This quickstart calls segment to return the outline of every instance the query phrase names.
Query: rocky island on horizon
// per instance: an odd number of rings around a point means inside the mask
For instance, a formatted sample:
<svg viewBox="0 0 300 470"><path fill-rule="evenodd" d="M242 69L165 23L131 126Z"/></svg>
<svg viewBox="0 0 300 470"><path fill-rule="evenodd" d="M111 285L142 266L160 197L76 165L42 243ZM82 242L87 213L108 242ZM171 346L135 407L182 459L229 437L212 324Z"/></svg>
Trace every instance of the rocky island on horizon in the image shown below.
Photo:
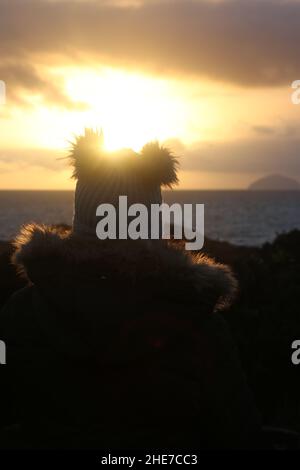
<svg viewBox="0 0 300 470"><path fill-rule="evenodd" d="M285 176L278 174L273 174L260 178L249 185L248 190L267 190L272 191L287 190L285 191L294 190L300 190L300 186L299 182L295 179Z"/></svg>

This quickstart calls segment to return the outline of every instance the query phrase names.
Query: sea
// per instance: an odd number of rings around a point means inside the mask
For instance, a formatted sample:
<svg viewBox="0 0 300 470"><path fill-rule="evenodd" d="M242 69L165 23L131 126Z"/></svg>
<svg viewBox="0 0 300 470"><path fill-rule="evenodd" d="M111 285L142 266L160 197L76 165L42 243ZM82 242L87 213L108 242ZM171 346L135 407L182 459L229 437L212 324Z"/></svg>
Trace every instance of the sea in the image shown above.
<svg viewBox="0 0 300 470"><path fill-rule="evenodd" d="M205 222L205 235L215 240L227 241L237 245L252 246L260 246L267 242L271 242L279 234L295 229L300 229L300 191L283 191L213 190L176 190L174 191L164 191L163 196L164 201L169 204L176 203L185 204L189 203L196 204L204 204ZM33 222L49 224L55 224L60 223L71 224L73 211L73 191L0 191L0 240L11 240L18 232L22 224Z"/></svg>

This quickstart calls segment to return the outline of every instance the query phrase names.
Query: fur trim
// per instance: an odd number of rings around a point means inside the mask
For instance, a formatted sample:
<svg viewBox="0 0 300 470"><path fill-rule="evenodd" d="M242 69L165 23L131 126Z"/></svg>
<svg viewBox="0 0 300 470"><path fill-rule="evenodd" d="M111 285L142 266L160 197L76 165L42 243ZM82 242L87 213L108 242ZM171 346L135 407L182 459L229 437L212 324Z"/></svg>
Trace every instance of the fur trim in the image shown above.
<svg viewBox="0 0 300 470"><path fill-rule="evenodd" d="M74 168L72 177L76 179L82 178L89 179L110 177L112 171L122 175L136 177L143 182L148 182L155 185L171 187L178 183L177 173L178 161L167 148L161 146L156 142L152 142L145 145L140 154L128 149L124 149L117 152L109 153L105 151L103 144L103 133L89 129L85 129L85 133L81 136L77 136L71 146L69 157L70 163Z"/></svg>
<svg viewBox="0 0 300 470"><path fill-rule="evenodd" d="M33 284L59 282L63 283L76 275L80 279L91 277L99 281L104 278L116 282L124 283L129 282L137 286L158 285L163 292L174 300L179 291L192 292L206 304L211 309L219 309L229 305L233 301L237 288L237 282L229 268L201 254L192 255L182 249L174 242L136 240L112 240L102 241L93 238L81 237L72 233L68 228L30 224L22 227L21 231L14 243L15 250L11 261L17 266L19 272L26 276Z"/></svg>

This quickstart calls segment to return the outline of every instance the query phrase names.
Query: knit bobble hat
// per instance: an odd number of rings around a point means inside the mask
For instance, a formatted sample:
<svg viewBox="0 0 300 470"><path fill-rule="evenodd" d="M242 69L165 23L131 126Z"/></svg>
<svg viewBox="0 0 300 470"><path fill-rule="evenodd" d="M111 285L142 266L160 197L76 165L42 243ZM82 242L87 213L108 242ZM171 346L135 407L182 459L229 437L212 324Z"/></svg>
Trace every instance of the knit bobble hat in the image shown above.
<svg viewBox="0 0 300 470"><path fill-rule="evenodd" d="M118 210L119 196L127 196L128 205L139 203L143 204L150 210L151 204L162 204L161 187L171 187L178 183L177 172L178 161L168 149L155 142L147 143L138 154L130 149L125 149L115 152L107 152L103 146L103 133L86 128L84 134L76 137L71 146L69 158L73 168L73 178L77 180L75 194L73 224L73 232L82 235L91 235L96 236L96 226L100 219L96 215L96 210L99 205L108 203L113 205Z"/></svg>

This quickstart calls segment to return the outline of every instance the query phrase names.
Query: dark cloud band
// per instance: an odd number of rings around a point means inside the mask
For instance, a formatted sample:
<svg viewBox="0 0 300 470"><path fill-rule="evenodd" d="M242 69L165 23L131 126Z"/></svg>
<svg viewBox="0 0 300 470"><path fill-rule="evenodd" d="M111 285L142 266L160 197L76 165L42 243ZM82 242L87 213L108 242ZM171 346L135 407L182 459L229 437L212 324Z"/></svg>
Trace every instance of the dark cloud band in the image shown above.
<svg viewBox="0 0 300 470"><path fill-rule="evenodd" d="M300 3L294 1L272 0L237 0L222 2L211 2L187 0L146 3L136 8L110 6L101 2L88 1L84 2L27 0L2 0L0 6L0 53L2 58L10 59L39 60L58 53L68 61L79 64L89 60L121 66L132 66L158 73L191 74L227 81L244 86L267 86L289 84L300 75L299 53L297 49L300 38Z"/></svg>

